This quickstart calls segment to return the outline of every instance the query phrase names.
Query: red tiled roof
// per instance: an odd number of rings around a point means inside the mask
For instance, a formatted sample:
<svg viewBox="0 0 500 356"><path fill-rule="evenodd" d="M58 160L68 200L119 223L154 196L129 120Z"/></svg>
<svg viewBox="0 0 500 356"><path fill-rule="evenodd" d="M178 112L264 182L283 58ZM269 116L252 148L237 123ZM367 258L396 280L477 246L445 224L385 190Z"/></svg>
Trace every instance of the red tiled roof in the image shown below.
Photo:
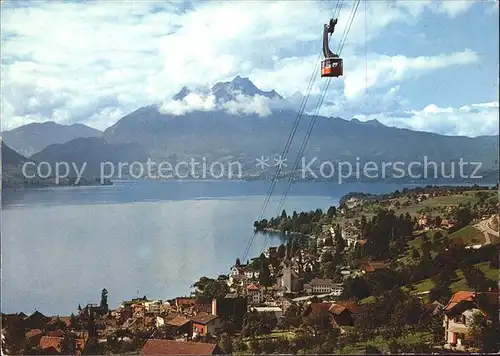
<svg viewBox="0 0 500 356"><path fill-rule="evenodd" d="M167 322L168 325L180 327L190 322L190 320L189 319L184 317L185 316L177 316Z"/></svg>
<svg viewBox="0 0 500 356"><path fill-rule="evenodd" d="M60 329L53 331L49 331L45 333L47 335L45 336L56 337L64 337L65 333L61 330Z"/></svg>
<svg viewBox="0 0 500 356"><path fill-rule="evenodd" d="M247 290L252 291L258 291L263 288L259 285L254 284L250 284L247 288Z"/></svg>
<svg viewBox="0 0 500 356"><path fill-rule="evenodd" d="M30 338L41 334L43 332L39 329L33 329L26 332L25 337L26 338Z"/></svg>
<svg viewBox="0 0 500 356"><path fill-rule="evenodd" d="M458 304L464 301L468 301L472 302L473 300L473 292L467 291L459 291L452 295L451 299L445 307L443 310L448 311L452 309Z"/></svg>
<svg viewBox="0 0 500 356"><path fill-rule="evenodd" d="M355 314L357 311L357 306L355 301L351 300L345 300L343 301L339 301L335 302L335 304L343 306L352 313Z"/></svg>
<svg viewBox="0 0 500 356"><path fill-rule="evenodd" d="M324 309L323 310L329 311L332 305L332 303L324 302L315 302L310 304L312 311Z"/></svg>
<svg viewBox="0 0 500 356"><path fill-rule="evenodd" d="M63 337L57 337L43 336L40 340L39 345L41 349L45 349L53 347L54 348L59 352L61 352L61 346L60 346L63 339ZM83 350L83 349L85 345L85 341L84 339L80 339L76 338L76 344L77 350Z"/></svg>
<svg viewBox="0 0 500 356"><path fill-rule="evenodd" d="M158 339L149 339L142 349L140 355L149 355L153 356L164 355L210 355L214 354L217 346L216 344L193 342L186 342Z"/></svg>
<svg viewBox="0 0 500 356"><path fill-rule="evenodd" d="M333 314L338 315L345 311L347 308L343 306L336 304L332 304L328 311Z"/></svg>
<svg viewBox="0 0 500 356"><path fill-rule="evenodd" d="M196 323L203 324L207 324L212 321L218 318L218 316L217 315L207 314L200 314L191 318L192 321Z"/></svg>
<svg viewBox="0 0 500 356"><path fill-rule="evenodd" d="M478 300L476 298L474 292L466 291L460 291L453 294L448 304L444 307L444 311L449 311L459 304L463 302L471 302L475 303L477 308L482 309L481 306L477 305ZM476 295L486 295L487 303L490 303L492 305L498 305L499 301L499 291L495 291L491 292L480 292Z"/></svg>

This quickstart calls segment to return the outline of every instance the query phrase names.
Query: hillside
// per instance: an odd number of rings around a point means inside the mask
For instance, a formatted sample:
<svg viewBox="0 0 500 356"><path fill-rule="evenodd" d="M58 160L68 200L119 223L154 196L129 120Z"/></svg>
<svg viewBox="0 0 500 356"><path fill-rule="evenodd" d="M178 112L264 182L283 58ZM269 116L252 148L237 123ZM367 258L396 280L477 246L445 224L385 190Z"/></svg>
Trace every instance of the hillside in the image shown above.
<svg viewBox="0 0 500 356"><path fill-rule="evenodd" d="M86 161L92 162L93 171L99 161L118 160L128 162L150 158L156 162L167 161L173 165L179 160L187 161L191 159L223 162L236 161L241 162L245 177L254 176L268 177L276 173L273 166L263 170L256 167L256 157L271 157L281 155L297 115L290 104L274 91L261 91L247 78L236 77L233 81L215 84L208 92L196 89L183 88L174 98L181 101L191 94L212 95L215 101L214 111L192 111L177 115L170 114L160 105L150 105L132 112L104 131L102 140L83 140L50 147L36 154L33 158L53 162L55 158L81 162ZM407 165L415 161L420 162L422 168L412 168L412 174L423 174L425 162L437 162L438 177L450 173L452 161L455 166L455 181L460 181L458 164L461 159L465 162L482 162L481 169L476 175L485 175L487 180L496 181L496 154L499 149L498 136L484 136L475 138L451 136L388 127L375 120L364 122L331 117L318 117L306 150L302 156L307 163L315 157L316 161L309 167L317 173L321 163L327 161L331 162L348 161L354 166L358 161L361 166L368 161L376 162L380 167L383 162L403 162ZM313 117L304 114L288 153L287 166L283 172L289 172ZM269 115L260 116L250 110L261 111L264 102ZM435 174L431 163L427 172L431 183ZM464 174L471 174L475 166L465 164ZM420 180L406 175L406 181L411 182ZM238 112L237 107L246 109L246 113ZM380 170L377 178L370 181L382 179ZM386 175L390 177L391 170L390 165ZM248 100L248 105L242 104L241 100ZM444 161L444 170L440 165ZM112 152L118 147L118 152Z"/></svg>
<svg viewBox="0 0 500 356"><path fill-rule="evenodd" d="M40 152L29 158L36 161L45 161L54 165L57 162L66 162L73 167L73 163L80 170L85 163L84 177L92 179L101 176L101 163L110 162L117 168L119 162L127 162L131 163L135 161L143 162L147 160L147 154L138 144L109 144L104 138L78 138L63 144L54 144L47 147ZM75 170L71 167L71 174L76 174Z"/></svg>
<svg viewBox="0 0 500 356"><path fill-rule="evenodd" d="M51 144L64 143L79 137L100 137L102 132L82 124L63 125L50 121L42 123L33 123L19 127L9 131L2 131L3 140L14 150L28 157L40 151Z"/></svg>
<svg viewBox="0 0 500 356"><path fill-rule="evenodd" d="M21 155L15 151L5 144L2 139L1 144L1 156L2 168L8 166L18 166L27 161L27 158Z"/></svg>
<svg viewBox="0 0 500 356"><path fill-rule="evenodd" d="M168 156L174 154L180 157L203 156L212 159L230 159L243 161L249 170L255 169L255 157L279 155L282 151L297 115L277 93L261 92L247 79L237 77L231 83L217 83L212 90L219 104L217 111L194 111L181 116L162 113L161 107L153 105L141 108L119 120L116 124L105 130L104 136L109 143L137 143L146 147L153 158L164 159ZM310 158L317 157L319 162L340 160L355 163L358 156L361 162L371 161L410 162L415 160L423 161L426 156L428 161L446 162L446 173L450 170L449 163L453 161L457 164L461 158L465 161L481 161L483 171L491 171L494 167L498 145L498 136L486 136L475 138L446 136L430 133L388 127L375 120L364 122L354 119L350 121L339 118L327 117L318 117L317 121L304 156ZM235 115L222 108L233 98L229 95L235 86L249 99L259 95L274 99L270 115L261 117L255 114ZM313 117L309 115L304 115L288 155L289 161L296 156L310 122ZM190 92L185 87L175 98L182 99Z"/></svg>

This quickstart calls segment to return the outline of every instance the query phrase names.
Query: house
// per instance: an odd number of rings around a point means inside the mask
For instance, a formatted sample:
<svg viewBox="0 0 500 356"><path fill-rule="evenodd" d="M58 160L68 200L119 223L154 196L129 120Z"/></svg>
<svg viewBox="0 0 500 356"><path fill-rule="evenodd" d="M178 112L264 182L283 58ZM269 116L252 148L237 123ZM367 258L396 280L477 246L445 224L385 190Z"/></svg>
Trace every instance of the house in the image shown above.
<svg viewBox="0 0 500 356"><path fill-rule="evenodd" d="M233 266L231 269L230 274L229 272L229 277L233 276L243 276L245 273L244 269L240 266Z"/></svg>
<svg viewBox="0 0 500 356"><path fill-rule="evenodd" d="M150 312L155 314L159 314L161 313L163 308L163 304L162 300L151 300L153 301L148 301L144 302L145 310L146 312Z"/></svg>
<svg viewBox="0 0 500 356"><path fill-rule="evenodd" d="M190 342L156 339L149 339L142 349L140 355L145 356L172 355L215 355L224 353L216 344L196 342Z"/></svg>
<svg viewBox="0 0 500 356"><path fill-rule="evenodd" d="M24 317L23 325L28 329L44 329L47 323L51 321L51 318L46 316L41 313L37 311L36 311L29 316L25 318Z"/></svg>
<svg viewBox="0 0 500 356"><path fill-rule="evenodd" d="M176 306L178 311L181 312L184 310L187 310L192 307L196 305L196 303L197 303L195 298L176 298L175 301L175 306Z"/></svg>
<svg viewBox="0 0 500 356"><path fill-rule="evenodd" d="M246 278L249 279L258 279L260 274L260 271L258 270L250 269L246 269L244 273Z"/></svg>
<svg viewBox="0 0 500 356"><path fill-rule="evenodd" d="M334 283L332 279L315 279L310 280L312 281L304 285L304 291L309 294L316 294L331 293L336 296L340 296L343 292L343 288L341 284Z"/></svg>
<svg viewBox="0 0 500 356"><path fill-rule="evenodd" d="M39 329L32 329L25 333L25 338L29 347L34 347L38 345L39 345L41 337L43 336L43 332Z"/></svg>
<svg viewBox="0 0 500 356"><path fill-rule="evenodd" d="M423 214L421 214L418 219L417 222L417 223L420 228L424 228L428 226L428 219L427 215Z"/></svg>
<svg viewBox="0 0 500 356"><path fill-rule="evenodd" d="M276 300L276 305L280 307L283 311L284 312L286 312L291 305L292 305L293 301L285 297L281 296Z"/></svg>
<svg viewBox="0 0 500 356"><path fill-rule="evenodd" d="M360 234L359 229L353 226L346 226L348 227L344 227L341 231L342 237L347 243L347 247L354 247L358 241L359 239Z"/></svg>
<svg viewBox="0 0 500 356"><path fill-rule="evenodd" d="M328 310L330 314L332 314L333 317L335 321L338 326L352 326L354 325L354 321L353 310L347 306L339 303L333 303Z"/></svg>
<svg viewBox="0 0 500 356"><path fill-rule="evenodd" d="M264 253L265 257L268 258L276 258L278 256L277 249L279 248L275 247L269 247Z"/></svg>
<svg viewBox="0 0 500 356"><path fill-rule="evenodd" d="M363 273L368 273L383 269L387 269L390 267L383 261L363 261L361 262L360 262L359 266Z"/></svg>
<svg viewBox="0 0 500 356"><path fill-rule="evenodd" d="M219 316L210 314L199 314L191 318L192 326L192 333L194 337L198 335L202 336L208 334L215 335L222 325L221 321Z"/></svg>
<svg viewBox="0 0 500 356"><path fill-rule="evenodd" d="M174 334L177 335L186 335L186 333L188 337L192 337L192 324L191 320L183 316L179 315L171 319L166 321L166 325L171 328Z"/></svg>
<svg viewBox="0 0 500 356"><path fill-rule="evenodd" d="M263 290L264 288L258 284L252 284L247 287L247 295L250 303L253 304L258 304L263 302L264 300L264 295Z"/></svg>
<svg viewBox="0 0 500 356"><path fill-rule="evenodd" d="M443 219L441 222L440 227L444 229L449 229L455 226L455 221L454 221L450 219Z"/></svg>
<svg viewBox="0 0 500 356"><path fill-rule="evenodd" d="M433 316L435 316L441 312L444 306L440 303L438 301L434 301L434 302L427 303L423 305L427 313L429 313Z"/></svg>
<svg viewBox="0 0 500 356"><path fill-rule="evenodd" d="M44 354L50 354L55 350L59 355L61 352L61 344L63 340L63 337L58 337L42 336L39 343L39 347ZM77 338L76 341L76 345L77 355L81 354L85 346L85 340Z"/></svg>
<svg viewBox="0 0 500 356"><path fill-rule="evenodd" d="M264 307L251 307L251 311L255 311L258 313L272 313L275 317L280 326L283 315L283 311L280 307L276 306L266 306Z"/></svg>
<svg viewBox="0 0 500 356"><path fill-rule="evenodd" d="M311 314L326 312L327 312L330 317L332 328L337 328L338 326L333 316L329 311L332 305L332 303L326 302L311 302L305 309L302 313L302 318L305 323Z"/></svg>
<svg viewBox="0 0 500 356"><path fill-rule="evenodd" d="M462 350L471 345L469 329L476 314L480 315L487 320L493 318L495 313L498 313L499 296L499 292L476 293L468 291L460 291L455 293L447 304L443 309L444 314L443 321L445 344L445 348L453 348Z"/></svg>

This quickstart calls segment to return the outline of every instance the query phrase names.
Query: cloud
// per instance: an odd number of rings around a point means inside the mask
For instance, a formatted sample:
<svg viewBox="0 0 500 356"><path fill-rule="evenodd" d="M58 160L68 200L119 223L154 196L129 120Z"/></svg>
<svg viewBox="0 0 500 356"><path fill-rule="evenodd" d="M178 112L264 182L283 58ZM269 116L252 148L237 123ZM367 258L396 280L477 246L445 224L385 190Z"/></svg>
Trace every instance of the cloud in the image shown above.
<svg viewBox="0 0 500 356"><path fill-rule="evenodd" d="M466 50L461 52L449 54L441 54L437 56L431 56L407 57L402 55L394 56L390 56L371 54L368 60L367 72L363 63L353 58L353 68L349 67L349 62L346 63L346 72L348 73L345 77L345 91L344 93L347 98L352 98L357 96L364 91L366 87L370 88L384 86L429 72L456 65L464 65L474 63L479 61L478 54L470 50Z"/></svg>
<svg viewBox="0 0 500 356"><path fill-rule="evenodd" d="M428 131L448 135L460 135L472 137L486 135L499 135L499 101L464 105L458 108L448 107L440 107L434 104L430 104L420 110L409 110L401 112L390 112L367 115L355 115L359 120L364 121L372 119L376 119L388 126L392 126L421 131Z"/></svg>
<svg viewBox="0 0 500 356"><path fill-rule="evenodd" d="M192 111L210 111L214 110L216 105L215 100L215 96L211 94L207 95L200 94L196 93L189 93L186 97L181 100L172 100L166 101L162 103L159 110L161 113L174 115L175 116L179 116L184 115Z"/></svg>
<svg viewBox="0 0 500 356"><path fill-rule="evenodd" d="M267 116L271 114L270 105L270 99L266 97L260 95L256 95L252 97L243 95L241 94L237 94L234 100L226 102L222 105L225 110L229 113L235 115L248 115L255 114L263 117Z"/></svg>
<svg viewBox="0 0 500 356"><path fill-rule="evenodd" d="M66 124L81 122L103 130L113 124L122 116L151 103L160 103L164 111L180 114L193 107L208 110L213 107L210 97L190 97L190 101L172 102L171 97L183 87L204 87L233 79L236 75L247 76L262 90L274 90L288 98L298 91L304 94L320 50L322 25L332 13L331 5L324 2L294 2L290 1L266 2L202 2L161 4L144 2L123 2L113 1L94 6L88 3L30 2L5 4L2 13L2 96L1 109L3 129L11 129L25 123L52 120ZM366 40L375 42L399 26L417 25L429 9L431 13L450 18L464 13L470 8L463 5L449 5L449 1L435 2L423 0L399 2L386 1L366 2L369 31L365 38L364 3L360 5L343 50L346 77L332 81L325 106L350 113L360 104L364 87L364 66L361 54ZM474 52L433 55L446 49L439 49L418 58L406 53L386 54L370 53L375 65L369 71L371 93L379 91L372 103L383 102L390 109L395 109L390 99L383 99L390 89L417 75L449 65L474 62ZM224 109L242 113L246 111L266 115L265 100L261 98L246 99L238 98ZM344 2L332 47L336 49L348 20L353 2ZM308 110L316 103L324 81L317 76L312 87ZM284 104L268 102L267 109ZM369 102L363 112L373 112Z"/></svg>

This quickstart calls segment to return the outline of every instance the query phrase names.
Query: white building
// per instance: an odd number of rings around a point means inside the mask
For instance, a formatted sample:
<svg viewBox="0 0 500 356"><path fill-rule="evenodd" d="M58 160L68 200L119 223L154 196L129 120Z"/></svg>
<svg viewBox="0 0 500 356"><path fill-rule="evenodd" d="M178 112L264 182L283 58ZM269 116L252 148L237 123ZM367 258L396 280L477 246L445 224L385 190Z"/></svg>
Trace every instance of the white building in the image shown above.
<svg viewBox="0 0 500 356"><path fill-rule="evenodd" d="M158 313L158 314L161 313L163 308L162 309L163 304L162 300L151 300L153 301L148 301L144 302L144 305L147 312Z"/></svg>
<svg viewBox="0 0 500 356"><path fill-rule="evenodd" d="M247 293L249 300L251 304L259 304L263 302L264 298L263 287L259 285L255 284L252 284L247 287Z"/></svg>
<svg viewBox="0 0 500 356"><path fill-rule="evenodd" d="M280 322L283 316L283 312L281 308L277 306L268 306L264 307L253 307L250 309L259 313L273 313L276 318L278 322L278 325L280 325Z"/></svg>
<svg viewBox="0 0 500 356"><path fill-rule="evenodd" d="M327 293L336 296L340 296L343 291L343 287L341 284L335 283L330 279L314 279L309 283L304 285L304 291L309 294L318 294Z"/></svg>

